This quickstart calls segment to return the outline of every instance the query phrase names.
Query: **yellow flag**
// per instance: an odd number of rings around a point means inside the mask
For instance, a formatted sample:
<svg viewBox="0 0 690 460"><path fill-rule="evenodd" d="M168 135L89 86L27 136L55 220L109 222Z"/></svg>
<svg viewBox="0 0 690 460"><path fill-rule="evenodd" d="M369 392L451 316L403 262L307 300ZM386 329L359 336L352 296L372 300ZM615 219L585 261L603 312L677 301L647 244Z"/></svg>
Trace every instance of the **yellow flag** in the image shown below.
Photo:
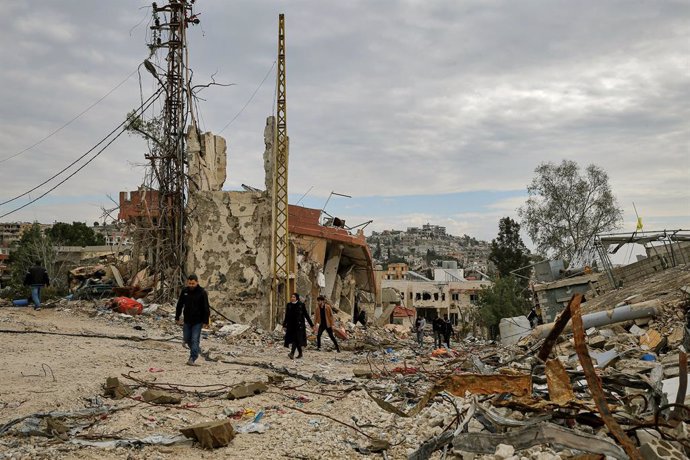
<svg viewBox="0 0 690 460"><path fill-rule="evenodd" d="M641 217L639 217L638 216L637 221L636 231L638 231L642 230L643 226Z"/></svg>

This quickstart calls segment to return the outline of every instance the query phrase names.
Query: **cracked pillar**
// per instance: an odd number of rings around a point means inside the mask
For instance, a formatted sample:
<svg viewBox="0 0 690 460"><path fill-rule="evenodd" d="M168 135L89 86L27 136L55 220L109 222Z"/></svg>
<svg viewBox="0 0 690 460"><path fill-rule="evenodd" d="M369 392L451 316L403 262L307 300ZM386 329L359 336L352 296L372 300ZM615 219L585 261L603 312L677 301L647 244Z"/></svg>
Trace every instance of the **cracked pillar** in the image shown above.
<svg viewBox="0 0 690 460"><path fill-rule="evenodd" d="M325 265L324 272L326 282L326 286L323 293L334 303L340 300L333 297L334 292L338 278L338 271L343 250L343 245L329 245L328 252L328 257Z"/></svg>

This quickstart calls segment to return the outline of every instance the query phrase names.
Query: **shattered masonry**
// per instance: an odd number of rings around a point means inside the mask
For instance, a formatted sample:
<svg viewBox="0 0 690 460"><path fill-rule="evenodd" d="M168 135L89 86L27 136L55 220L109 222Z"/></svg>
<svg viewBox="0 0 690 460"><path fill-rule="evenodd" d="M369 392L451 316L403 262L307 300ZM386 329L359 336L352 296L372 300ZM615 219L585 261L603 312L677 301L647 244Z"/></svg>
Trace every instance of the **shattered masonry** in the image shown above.
<svg viewBox="0 0 690 460"><path fill-rule="evenodd" d="M187 271L196 273L207 290L211 304L228 317L241 323L252 323L269 327L271 276L271 204L273 161L274 118L268 117L264 132L265 191L222 191L227 159L225 139L206 132L198 138L192 130L188 132L188 156L190 175L190 194L188 202L187 255ZM344 228L328 227L320 225L320 210L290 205L289 210L289 224L292 271L295 275L296 290L305 296L308 308L313 308L317 295L322 294L330 298L334 306L352 314L356 299L372 313L376 284L373 273L373 261L363 233L352 235ZM278 311L277 319L281 318L282 312Z"/></svg>

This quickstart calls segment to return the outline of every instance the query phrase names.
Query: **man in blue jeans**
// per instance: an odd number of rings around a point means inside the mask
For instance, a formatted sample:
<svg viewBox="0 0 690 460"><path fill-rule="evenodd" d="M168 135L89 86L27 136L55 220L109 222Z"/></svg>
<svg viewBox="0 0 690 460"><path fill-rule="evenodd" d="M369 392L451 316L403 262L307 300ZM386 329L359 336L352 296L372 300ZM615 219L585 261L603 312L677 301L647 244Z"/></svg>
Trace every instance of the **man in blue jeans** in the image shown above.
<svg viewBox="0 0 690 460"><path fill-rule="evenodd" d="M210 307L207 293L198 283L198 278L194 273L187 276L187 285L182 291L179 299L177 303L175 320L178 324L183 326L183 343L190 348L190 355L187 365L194 366L199 366L196 362L200 352L200 343L201 331L203 324L208 324L210 319ZM179 318L182 314L184 317L184 322Z"/></svg>
<svg viewBox="0 0 690 460"><path fill-rule="evenodd" d="M41 304L40 295L42 287L49 285L49 278L46 269L42 267L40 261L36 261L33 267L30 268L26 274L24 280L24 285L31 287L31 296L34 304L34 308L36 311L40 310Z"/></svg>

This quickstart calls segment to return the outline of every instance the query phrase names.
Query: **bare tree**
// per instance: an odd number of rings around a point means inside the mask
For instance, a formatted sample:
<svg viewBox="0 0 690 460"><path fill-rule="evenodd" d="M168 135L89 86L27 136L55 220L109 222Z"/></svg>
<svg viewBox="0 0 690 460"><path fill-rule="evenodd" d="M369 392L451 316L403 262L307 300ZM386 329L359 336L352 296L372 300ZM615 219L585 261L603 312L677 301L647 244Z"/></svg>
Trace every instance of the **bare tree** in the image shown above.
<svg viewBox="0 0 690 460"><path fill-rule="evenodd" d="M597 233L618 228L622 221L622 211L618 206L609 184L607 172L594 165L589 165L582 175L578 163L568 160L563 160L562 164L542 163L535 170L535 176L527 189L529 196L525 204L518 211L522 222L540 255L562 258L568 261L583 257L591 251L594 238Z"/></svg>

